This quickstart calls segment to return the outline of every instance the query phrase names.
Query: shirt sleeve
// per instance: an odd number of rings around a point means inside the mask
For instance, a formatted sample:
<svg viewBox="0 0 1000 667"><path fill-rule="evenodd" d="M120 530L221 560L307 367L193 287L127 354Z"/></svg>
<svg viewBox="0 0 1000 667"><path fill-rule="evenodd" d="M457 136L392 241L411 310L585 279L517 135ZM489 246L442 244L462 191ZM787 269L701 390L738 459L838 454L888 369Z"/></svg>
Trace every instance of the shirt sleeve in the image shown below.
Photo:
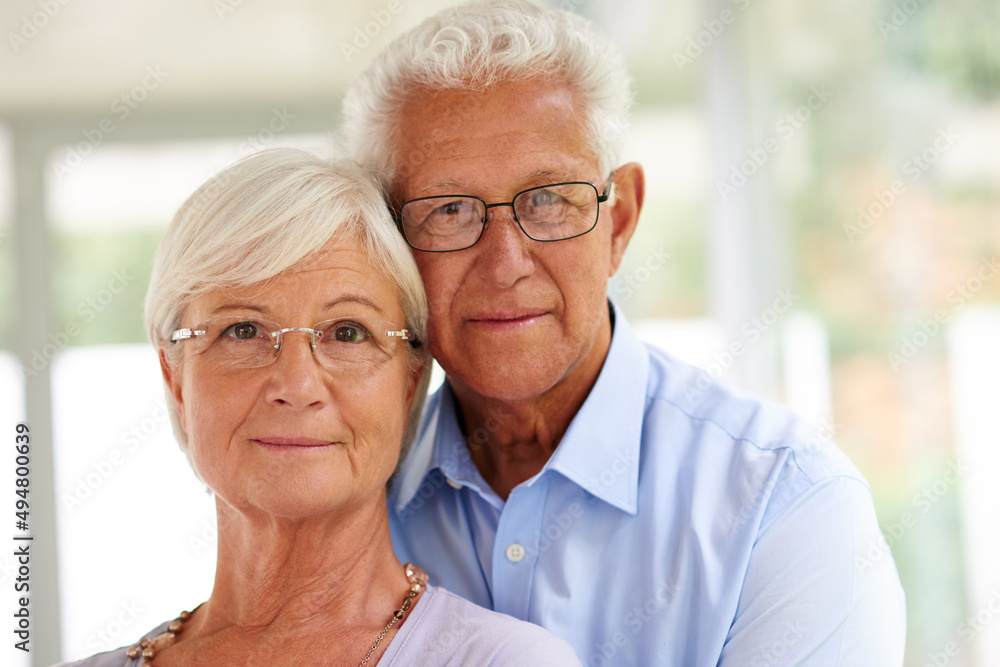
<svg viewBox="0 0 1000 667"><path fill-rule="evenodd" d="M905 639L905 599L890 550L879 529L869 489L854 477L836 477L819 482L775 513L760 529L750 557L736 615L718 663L719 667L811 666L892 667L902 665Z"/></svg>

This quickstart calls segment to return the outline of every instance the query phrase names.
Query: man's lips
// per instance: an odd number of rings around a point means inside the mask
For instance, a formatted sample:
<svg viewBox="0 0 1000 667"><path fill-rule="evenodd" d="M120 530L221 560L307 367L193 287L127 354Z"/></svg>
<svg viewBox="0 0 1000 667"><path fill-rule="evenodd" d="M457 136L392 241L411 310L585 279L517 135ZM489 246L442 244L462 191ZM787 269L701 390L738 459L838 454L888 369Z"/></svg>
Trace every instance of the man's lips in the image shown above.
<svg viewBox="0 0 1000 667"><path fill-rule="evenodd" d="M491 311L484 311L475 313L467 317L466 321L474 324L495 325L513 325L529 323L540 318L545 315L547 311L541 310L519 310Z"/></svg>

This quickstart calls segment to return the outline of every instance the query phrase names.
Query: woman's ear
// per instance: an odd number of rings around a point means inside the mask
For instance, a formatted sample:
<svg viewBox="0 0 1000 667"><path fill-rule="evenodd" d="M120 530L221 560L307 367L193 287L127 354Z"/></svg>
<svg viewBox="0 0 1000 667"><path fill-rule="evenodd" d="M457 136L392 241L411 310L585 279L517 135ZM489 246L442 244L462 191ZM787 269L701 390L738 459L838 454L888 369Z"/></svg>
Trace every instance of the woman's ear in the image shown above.
<svg viewBox="0 0 1000 667"><path fill-rule="evenodd" d="M426 371L429 376L430 370L426 365L408 364L407 381L406 393L405 398L406 414L410 414L414 399Z"/></svg>
<svg viewBox="0 0 1000 667"><path fill-rule="evenodd" d="M186 427L182 385L179 369L172 366L167 356L165 345L161 344L158 350L158 355L164 384L175 403L178 419L182 429L186 432Z"/></svg>

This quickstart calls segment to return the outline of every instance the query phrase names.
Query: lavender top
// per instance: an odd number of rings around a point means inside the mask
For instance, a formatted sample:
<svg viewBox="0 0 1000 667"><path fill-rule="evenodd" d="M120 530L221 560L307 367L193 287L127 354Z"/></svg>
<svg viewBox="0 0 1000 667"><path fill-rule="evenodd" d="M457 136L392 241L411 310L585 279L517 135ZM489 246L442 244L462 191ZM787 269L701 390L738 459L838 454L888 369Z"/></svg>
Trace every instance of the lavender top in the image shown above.
<svg viewBox="0 0 1000 667"><path fill-rule="evenodd" d="M381 667L400 667L413 665L450 666L472 665L487 667L563 666L568 667L580 666L580 662L570 645L540 627L475 605L441 588L429 585L377 664ZM137 640L126 646L74 662L61 663L55 667L139 667L142 658L131 660L126 656L127 649L136 644ZM169 620L144 635L154 636L167 629Z"/></svg>

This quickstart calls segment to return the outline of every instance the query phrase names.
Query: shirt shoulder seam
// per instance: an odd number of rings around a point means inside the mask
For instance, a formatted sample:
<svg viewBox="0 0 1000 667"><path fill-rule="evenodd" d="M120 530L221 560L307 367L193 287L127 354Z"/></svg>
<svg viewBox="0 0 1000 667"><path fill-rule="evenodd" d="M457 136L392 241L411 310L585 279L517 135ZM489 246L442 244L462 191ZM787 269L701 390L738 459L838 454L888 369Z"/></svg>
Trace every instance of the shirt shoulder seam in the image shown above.
<svg viewBox="0 0 1000 667"><path fill-rule="evenodd" d="M762 445L752 439L735 435L713 418L696 416L692 414L673 401L667 398L647 393L647 400L665 404L675 409L689 419L710 424L717 428L734 442L746 442L760 451L775 452L784 449L788 450L794 465L810 484L814 485L828 479L834 479L840 477L855 480L870 492L870 488L865 481L854 475L843 473L832 474L816 479L804 470L799 463L794 447L785 444L770 446Z"/></svg>

